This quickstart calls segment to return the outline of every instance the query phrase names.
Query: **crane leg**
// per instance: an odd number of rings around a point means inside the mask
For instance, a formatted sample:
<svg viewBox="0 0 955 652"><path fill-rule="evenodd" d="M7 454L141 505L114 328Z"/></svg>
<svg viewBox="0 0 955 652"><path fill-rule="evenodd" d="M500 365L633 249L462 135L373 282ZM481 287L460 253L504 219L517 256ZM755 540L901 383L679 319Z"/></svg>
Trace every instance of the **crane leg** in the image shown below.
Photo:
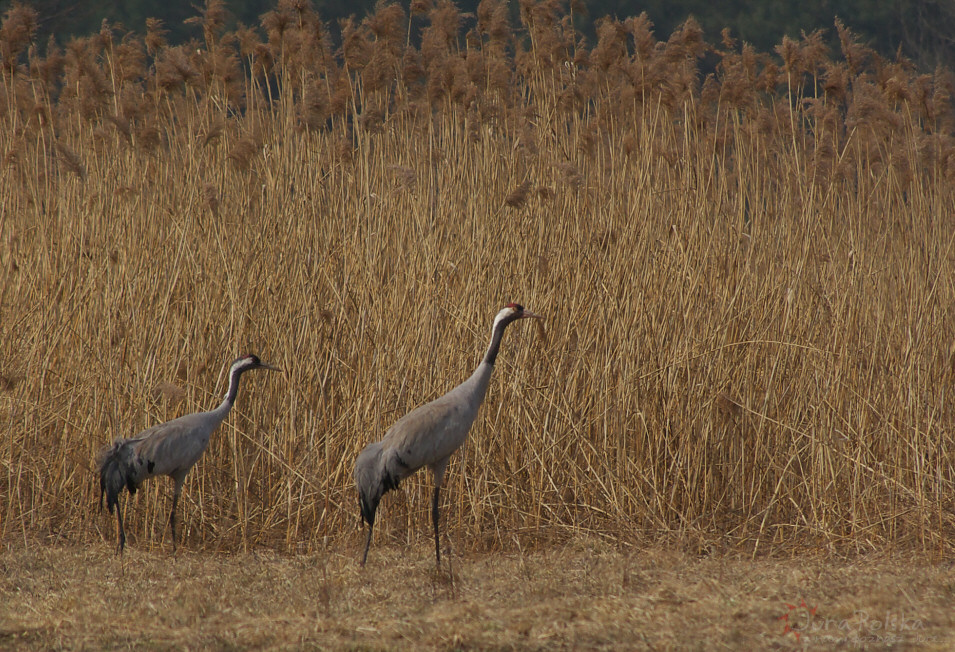
<svg viewBox="0 0 955 652"><path fill-rule="evenodd" d="M181 489L181 485L177 482L174 492L172 502L172 507L169 520L172 533L173 551L175 553L177 549L176 515L178 502Z"/></svg>
<svg viewBox="0 0 955 652"><path fill-rule="evenodd" d="M373 523L369 523L368 533L367 536L361 566L364 567L366 562L370 546L371 540L372 542Z"/></svg>
<svg viewBox="0 0 955 652"><path fill-rule="evenodd" d="M432 518L434 529L435 550L436 556L436 562L439 568L440 566L440 555L439 532L439 513L438 509L440 486L436 485L433 493L432 508Z"/></svg>
<svg viewBox="0 0 955 652"><path fill-rule="evenodd" d="M123 521L121 506L117 500L116 508L118 540L118 554L122 554L124 550L126 540Z"/></svg>

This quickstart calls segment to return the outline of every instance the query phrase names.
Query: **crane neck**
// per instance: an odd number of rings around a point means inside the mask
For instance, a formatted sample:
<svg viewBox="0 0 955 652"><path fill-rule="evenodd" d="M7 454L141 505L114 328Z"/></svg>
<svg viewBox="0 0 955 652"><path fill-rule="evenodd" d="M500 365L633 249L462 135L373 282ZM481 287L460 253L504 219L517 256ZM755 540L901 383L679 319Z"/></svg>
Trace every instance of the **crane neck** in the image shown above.
<svg viewBox="0 0 955 652"><path fill-rule="evenodd" d="M216 408L216 412L220 412L223 418L231 409L235 402L238 392L241 375L247 369L233 367L230 372L229 386L226 394L221 404Z"/></svg>
<svg viewBox="0 0 955 652"><path fill-rule="evenodd" d="M504 320L497 320L493 326L491 342L482 362L494 366L498 354L504 330L509 322Z"/></svg>

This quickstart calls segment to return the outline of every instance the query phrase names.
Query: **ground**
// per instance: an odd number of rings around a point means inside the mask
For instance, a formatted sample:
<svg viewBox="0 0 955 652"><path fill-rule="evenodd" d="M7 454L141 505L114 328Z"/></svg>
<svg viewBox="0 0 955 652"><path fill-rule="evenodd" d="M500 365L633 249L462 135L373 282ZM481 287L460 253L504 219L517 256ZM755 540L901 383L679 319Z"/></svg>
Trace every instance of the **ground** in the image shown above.
<svg viewBox="0 0 955 652"><path fill-rule="evenodd" d="M451 566L436 574L430 546L372 548L366 569L356 563L357 549L295 556L260 552L227 555L181 550L174 556L167 551L129 548L121 559L103 544L69 547L8 545L0 554L0 649L112 649L502 649L525 650L578 649L856 649L955 649L955 570L951 562L901 554L850 559L807 555L755 559L735 554L701 557L662 547L641 550L584 538L542 551L452 555Z"/></svg>

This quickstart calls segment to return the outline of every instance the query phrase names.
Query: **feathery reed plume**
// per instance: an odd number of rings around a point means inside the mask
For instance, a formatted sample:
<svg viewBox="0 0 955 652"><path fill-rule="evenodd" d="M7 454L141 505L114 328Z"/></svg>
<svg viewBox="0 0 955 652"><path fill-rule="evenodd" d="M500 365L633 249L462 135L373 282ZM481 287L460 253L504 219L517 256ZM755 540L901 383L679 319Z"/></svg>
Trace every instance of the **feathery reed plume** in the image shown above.
<svg viewBox="0 0 955 652"><path fill-rule="evenodd" d="M134 142L137 147L143 151L147 152L155 150L161 143L162 139L160 130L157 126L150 124L145 124L138 127L134 133Z"/></svg>
<svg viewBox="0 0 955 652"><path fill-rule="evenodd" d="M798 43L786 36L784 36L781 43L774 48L777 53L782 59L784 63L784 71L786 72L790 90L801 85L801 79L804 69L802 58L802 53Z"/></svg>
<svg viewBox="0 0 955 652"><path fill-rule="evenodd" d="M523 149L531 156L536 156L539 152L537 135L535 127L531 122L526 122L521 129L520 135L518 139L517 146Z"/></svg>
<svg viewBox="0 0 955 652"><path fill-rule="evenodd" d="M201 25L206 46L211 50L215 49L228 17L228 12L226 8L226 4L224 0L206 0L205 5L201 11L201 16L190 17L185 20L185 24L196 24Z"/></svg>
<svg viewBox="0 0 955 652"><path fill-rule="evenodd" d="M729 27L724 27L721 31L721 37L720 41L724 48L731 51L735 51L738 45L736 39L733 38L731 31Z"/></svg>
<svg viewBox="0 0 955 652"><path fill-rule="evenodd" d="M627 31L625 25L608 17L599 20L597 24L597 45L590 54L590 62L605 73L611 66L623 63L627 59L626 43Z"/></svg>
<svg viewBox="0 0 955 652"><path fill-rule="evenodd" d="M698 59L705 54L709 47L703 39L703 31L699 24L694 18L690 17L676 30L672 33L666 44L663 57L670 62L684 61Z"/></svg>
<svg viewBox="0 0 955 652"><path fill-rule="evenodd" d="M65 66L65 57L62 50L55 41L55 37L51 34L47 42L46 51L46 56L43 58L37 58L31 61L31 75L41 81L48 94L54 95L54 86L59 81Z"/></svg>
<svg viewBox="0 0 955 652"><path fill-rule="evenodd" d="M429 101L433 104L452 92L455 86L456 71L455 71L458 31L460 27L461 17L457 7L449 0L441 0L428 12L429 25L422 29L420 55L426 72L427 94Z"/></svg>
<svg viewBox="0 0 955 652"><path fill-rule="evenodd" d="M205 82L207 86L215 81L219 81L230 105L239 107L244 105L244 78L238 54L233 48L233 39L227 34L215 49L211 56L206 58L203 71Z"/></svg>
<svg viewBox="0 0 955 652"><path fill-rule="evenodd" d="M628 18L622 24L633 40L634 58L639 61L646 61L650 59L656 47L656 39L654 38L653 25L646 12L641 12L640 16Z"/></svg>
<svg viewBox="0 0 955 652"><path fill-rule="evenodd" d="M161 51L155 62L156 70L156 82L161 89L168 91L182 88L196 78L198 74L192 63L186 50L186 46L176 46L167 48Z"/></svg>
<svg viewBox="0 0 955 652"><path fill-rule="evenodd" d="M382 90L388 90L396 76L397 65L395 57L385 48L373 48L370 58L362 70L361 79L361 86L364 93L370 95Z"/></svg>
<svg viewBox="0 0 955 652"><path fill-rule="evenodd" d="M9 73L14 73L18 65L18 59L32 39L37 27L37 11L31 7L14 2L6 12L0 27L0 60L5 71Z"/></svg>
<svg viewBox="0 0 955 652"><path fill-rule="evenodd" d="M276 7L270 11L262 15L261 20L261 25L265 29L268 41L274 53L278 54L281 59L286 30L295 24L294 19L295 10L291 3L280 0Z"/></svg>
<svg viewBox="0 0 955 652"><path fill-rule="evenodd" d="M761 70L756 80L756 90L762 93L771 94L775 93L779 83L780 73L778 66L771 61L765 61ZM744 57L747 49L744 46Z"/></svg>
<svg viewBox="0 0 955 652"><path fill-rule="evenodd" d="M161 382L152 387L151 393L154 400L159 400L164 399L172 406L178 405L184 401L186 394L185 390L181 387L171 382Z"/></svg>
<svg viewBox="0 0 955 652"><path fill-rule="evenodd" d="M934 89L933 102L939 121L938 127L950 132L955 130L955 82L955 72L938 65L933 76L933 83Z"/></svg>
<svg viewBox="0 0 955 652"><path fill-rule="evenodd" d="M858 75L863 69L869 59L875 53L868 48L858 43L854 34L838 18L834 21L840 43L841 49L850 73L854 76Z"/></svg>
<svg viewBox="0 0 955 652"><path fill-rule="evenodd" d="M433 9L433 4L432 0L412 0L410 7L410 14L414 16L424 15Z"/></svg>
<svg viewBox="0 0 955 652"><path fill-rule="evenodd" d="M252 160L260 150L261 145L257 138L253 135L248 135L239 139L231 149L227 157L236 169L243 171L247 170Z"/></svg>
<svg viewBox="0 0 955 652"><path fill-rule="evenodd" d="M334 76L331 85L331 90L329 100L329 112L331 116L344 115L352 100L352 87L348 76L343 73Z"/></svg>
<svg viewBox="0 0 955 652"><path fill-rule="evenodd" d="M125 83L132 82L146 77L146 55L143 42L132 33L127 33L115 48L115 59L119 82Z"/></svg>
<svg viewBox="0 0 955 652"><path fill-rule="evenodd" d="M102 57L102 39L94 38L84 38L80 39L72 39L67 46L64 67L64 78L59 101L77 109L84 119L91 120L99 116L105 111L112 92L112 85L98 62Z"/></svg>
<svg viewBox="0 0 955 652"><path fill-rule="evenodd" d="M239 45L239 51L241 56L246 59L251 59L255 54L256 49L262 43L257 30L252 27L239 23L234 32L234 36Z"/></svg>
<svg viewBox="0 0 955 652"><path fill-rule="evenodd" d="M426 72L422 64L420 53L416 50L412 48L408 48L403 55L401 65L401 78L405 86L411 89L413 93L416 87L420 88L426 77Z"/></svg>
<svg viewBox="0 0 955 652"><path fill-rule="evenodd" d="M557 166L561 173L562 180L566 185L575 190L579 189L583 182L583 176L577 166L570 162L564 162Z"/></svg>
<svg viewBox="0 0 955 652"><path fill-rule="evenodd" d="M565 47L565 40L561 38L560 16L560 4L558 0L520 0L520 16L530 35L531 51L528 56L518 56L519 73L532 80L543 71L551 70L571 58Z"/></svg>
<svg viewBox="0 0 955 652"><path fill-rule="evenodd" d="M426 63L457 51L457 40L462 18L458 8L449 0L440 0L428 14L429 24L422 32L421 54Z"/></svg>
<svg viewBox="0 0 955 652"><path fill-rule="evenodd" d="M252 70L251 75L253 79L267 79L269 75L273 72L275 65L275 61L271 47L267 44L263 43L259 43L254 46L252 57L250 57L252 62Z"/></svg>
<svg viewBox="0 0 955 652"><path fill-rule="evenodd" d="M116 129L125 139L127 143L132 144L132 135L131 126L128 120L119 115L107 115L106 117L109 122L111 122Z"/></svg>
<svg viewBox="0 0 955 652"><path fill-rule="evenodd" d="M525 180L509 192L505 199L505 205L511 208L521 208L526 204L528 197L531 185L529 180Z"/></svg>
<svg viewBox="0 0 955 652"><path fill-rule="evenodd" d="M366 25L356 22L352 16L340 21L342 45L340 51L344 64L349 71L356 72L361 71L371 58L374 51L374 45L370 37L370 32Z"/></svg>
<svg viewBox="0 0 955 652"><path fill-rule="evenodd" d="M746 66L742 56L727 54L723 58L719 65L721 77L719 84L714 78L708 76L704 83L701 93L701 99L704 105L710 105L719 102L729 107L740 109L751 105L755 100L755 85Z"/></svg>
<svg viewBox="0 0 955 652"><path fill-rule="evenodd" d="M215 185L209 182L203 183L202 194L203 205L211 212L213 216L218 216L220 202L218 190Z"/></svg>
<svg viewBox="0 0 955 652"><path fill-rule="evenodd" d="M397 4L382 6L372 15L365 19L364 24L374 38L372 54L362 74L362 86L364 92L371 93L391 87L397 76L401 54L404 46L403 37L406 18L403 9Z"/></svg>
<svg viewBox="0 0 955 652"><path fill-rule="evenodd" d="M297 117L301 126L313 131L325 129L330 113L330 106L327 85L321 80L311 80L306 87L304 94L299 104Z"/></svg>
<svg viewBox="0 0 955 652"><path fill-rule="evenodd" d="M166 37L168 30L164 29L162 20L150 17L146 19L146 35L144 39L144 43L148 54L154 56L166 46Z"/></svg>
<svg viewBox="0 0 955 652"><path fill-rule="evenodd" d="M511 37L511 29L506 5L500 0L480 0L477 9L477 30L488 39L488 45L497 48L502 51Z"/></svg>
<svg viewBox="0 0 955 652"><path fill-rule="evenodd" d="M403 40L407 21L404 11L399 4L387 4L379 7L374 13L365 19L365 23L375 38L376 46L385 48L392 56L397 56L402 50L404 45Z"/></svg>
<svg viewBox="0 0 955 652"><path fill-rule="evenodd" d="M809 74L815 77L818 71L824 64L827 60L828 52L828 47L824 40L824 32L820 29L816 29L807 35L803 30L800 45L800 58L803 63L804 71Z"/></svg>
<svg viewBox="0 0 955 652"><path fill-rule="evenodd" d="M207 146L218 139L224 130L226 125L225 121L221 118L217 119L207 127L199 131L200 141L203 147Z"/></svg>
<svg viewBox="0 0 955 652"><path fill-rule="evenodd" d="M74 150L64 143L58 142L54 145L58 155L58 159L66 170L82 180L86 181L86 169L80 157Z"/></svg>
<svg viewBox="0 0 955 652"><path fill-rule="evenodd" d="M828 61L824 65L822 76L823 86L825 93L840 103L844 103L847 98L847 92L849 83L848 78L848 69L844 63Z"/></svg>
<svg viewBox="0 0 955 652"><path fill-rule="evenodd" d="M886 135L886 129L891 130L898 129L901 125L901 116L890 109L886 104L884 98L873 83L857 81L854 86L852 101L847 109L846 126L850 129L866 126L871 127L878 135Z"/></svg>
<svg viewBox="0 0 955 652"><path fill-rule="evenodd" d="M897 52L893 60L884 59L880 58L875 64L875 74L880 84L884 84L889 79L895 77L906 79L913 77L917 73L918 68L913 62L904 57L900 48Z"/></svg>
<svg viewBox="0 0 955 652"><path fill-rule="evenodd" d="M380 108L365 105L364 109L359 117L358 122L365 131L369 133L382 133L384 124L384 111Z"/></svg>

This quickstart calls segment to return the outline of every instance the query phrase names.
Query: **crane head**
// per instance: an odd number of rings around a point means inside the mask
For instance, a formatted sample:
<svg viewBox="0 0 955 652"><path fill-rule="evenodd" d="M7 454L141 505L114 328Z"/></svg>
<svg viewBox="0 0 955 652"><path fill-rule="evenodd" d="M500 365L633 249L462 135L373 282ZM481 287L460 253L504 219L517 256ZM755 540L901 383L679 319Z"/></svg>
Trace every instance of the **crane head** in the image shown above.
<svg viewBox="0 0 955 652"><path fill-rule="evenodd" d="M283 371L279 368L268 364L261 361L257 355L250 354L237 358L232 365L233 369L237 369L244 372L248 370L260 368L277 371Z"/></svg>
<svg viewBox="0 0 955 652"><path fill-rule="evenodd" d="M542 316L527 310L520 304L511 302L507 304L498 314L495 319L495 324L499 321L505 321L506 324L520 319L529 318L544 319Z"/></svg>

